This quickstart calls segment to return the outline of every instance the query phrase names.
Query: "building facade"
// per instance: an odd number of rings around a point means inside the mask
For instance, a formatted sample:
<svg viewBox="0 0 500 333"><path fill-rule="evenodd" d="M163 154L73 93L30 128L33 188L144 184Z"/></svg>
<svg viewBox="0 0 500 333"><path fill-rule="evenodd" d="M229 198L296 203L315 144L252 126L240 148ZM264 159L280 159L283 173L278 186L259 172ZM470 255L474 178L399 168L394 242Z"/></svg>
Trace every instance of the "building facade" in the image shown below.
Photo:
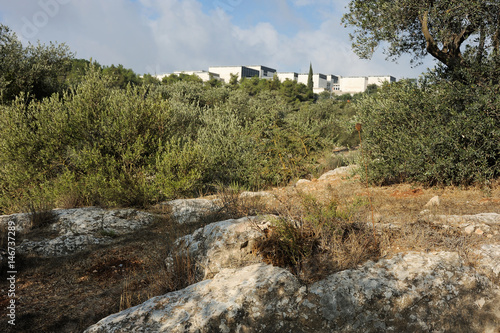
<svg viewBox="0 0 500 333"><path fill-rule="evenodd" d="M293 72L280 72L276 73L277 76L280 81L283 82L288 79L289 80L294 81L298 81L298 75L300 74Z"/></svg>
<svg viewBox="0 0 500 333"><path fill-rule="evenodd" d="M256 66L246 66L246 67L259 71L259 78L264 79L272 79L277 72L276 69L271 68L269 67L258 65Z"/></svg>
<svg viewBox="0 0 500 333"><path fill-rule="evenodd" d="M156 75L155 77L161 81L164 77L167 77L172 74L178 75L182 74L189 75L195 75L199 77L204 82L208 81L211 79L221 80L219 74L210 72L208 71L200 70L202 71L176 71L172 73L168 74L166 74Z"/></svg>
<svg viewBox="0 0 500 333"><path fill-rule="evenodd" d="M374 84L380 87L383 83L387 82L389 83L396 82L396 78L392 76L361 76L357 77L338 77L338 83L333 85L333 92L336 94L344 94L348 93L350 94L361 93L365 91L369 85Z"/></svg>
<svg viewBox="0 0 500 333"><path fill-rule="evenodd" d="M230 83L231 75L237 75L239 81L243 78L247 78L258 77L262 79L272 79L277 70L269 67L263 66L257 65L259 66L217 66L209 68L209 72L217 73L221 79L226 83Z"/></svg>
<svg viewBox="0 0 500 333"><path fill-rule="evenodd" d="M295 72L278 72L274 69L266 66L256 65L250 66L217 66L209 67L209 71L195 71L173 72L178 75L182 73L189 75L196 75L201 78L204 82L214 79L220 80L226 83L229 83L232 75L236 75L239 82L243 78L247 78L258 77L262 79L271 79L276 75L280 81L290 80L307 85L309 74L299 74ZM367 87L372 84L380 86L386 82L391 83L396 81L395 77L389 75L383 76L368 76L346 77L330 74L327 75L316 72L313 76L313 93L330 92L336 94L352 94L366 91ZM155 76L160 80L170 74L164 74Z"/></svg>

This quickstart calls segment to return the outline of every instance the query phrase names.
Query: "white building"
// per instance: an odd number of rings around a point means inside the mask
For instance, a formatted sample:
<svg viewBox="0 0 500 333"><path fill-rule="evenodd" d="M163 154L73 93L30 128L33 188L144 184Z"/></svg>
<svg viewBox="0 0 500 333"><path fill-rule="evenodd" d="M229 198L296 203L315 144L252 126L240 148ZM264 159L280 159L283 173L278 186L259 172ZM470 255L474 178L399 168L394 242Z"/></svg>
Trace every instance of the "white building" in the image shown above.
<svg viewBox="0 0 500 333"><path fill-rule="evenodd" d="M360 77L338 77L338 84L333 84L333 91L337 94L343 94L350 93L348 94L360 93L366 91L368 85L375 84L380 87L384 82L390 82L388 83L396 82L396 78L391 76L362 76Z"/></svg>
<svg viewBox="0 0 500 333"><path fill-rule="evenodd" d="M256 66L246 66L246 67L259 71L259 78L264 79L272 79L276 73L276 69L271 68L269 67L258 65Z"/></svg>
<svg viewBox="0 0 500 333"><path fill-rule="evenodd" d="M280 81L283 82L287 79L293 81L297 81L298 79L299 74L295 72L280 72L276 74L278 75L277 76Z"/></svg>
<svg viewBox="0 0 500 333"><path fill-rule="evenodd" d="M250 68L246 66L216 66L214 67L209 67L209 72L217 73L221 79L226 83L230 83L231 75L232 74L237 76L239 82L243 77L247 78L256 77L254 76L260 77L260 71L256 69Z"/></svg>
<svg viewBox="0 0 500 333"><path fill-rule="evenodd" d="M320 93L324 91L330 91L332 83L328 80L328 76L324 74L317 73L312 75L313 81L313 92L316 93ZM299 74L298 77L298 83L302 83L306 85L307 85L309 76L309 74Z"/></svg>
<svg viewBox="0 0 500 333"><path fill-rule="evenodd" d="M202 71L185 71L179 72L177 71L173 73L177 75L184 74L191 75L195 75L202 79L203 82L210 81L208 80L215 78L213 79L221 80L219 75L216 73L212 73L208 71L200 70Z"/></svg>
<svg viewBox="0 0 500 333"><path fill-rule="evenodd" d="M376 84L377 86L381 86L384 82L388 82L391 83L396 82L396 78L391 76L368 76L368 85L372 84Z"/></svg>
<svg viewBox="0 0 500 333"><path fill-rule="evenodd" d="M263 79L272 79L276 74L281 83L288 79L300 83L307 85L308 78L308 74L299 74L295 72L278 72L272 68L260 65L253 65L251 66L219 66L209 67L209 71L195 71L173 72L177 75L181 74L196 75L205 82L213 78L229 83L232 75L236 75L239 82L243 78L248 78L257 77ZM391 83L396 81L395 77L389 75L383 76L369 76L345 77L329 74L317 73L313 75L313 93L320 93L325 91L337 94L353 94L366 91L368 86L372 84L380 86L385 82ZM170 74L156 75L156 77L161 80Z"/></svg>
<svg viewBox="0 0 500 333"><path fill-rule="evenodd" d="M338 87L339 89L334 91L338 94L344 94L348 93L351 94L358 93L366 91L368 84L368 78L366 77L340 77Z"/></svg>
<svg viewBox="0 0 500 333"><path fill-rule="evenodd" d="M200 70L202 71L176 71L170 74L166 74L156 75L155 77L159 79L161 81L163 78L168 76L172 74L178 75L182 74L189 75L195 75L199 77L204 82L208 81L213 78L217 80L221 80L219 74L210 72L208 71Z"/></svg>

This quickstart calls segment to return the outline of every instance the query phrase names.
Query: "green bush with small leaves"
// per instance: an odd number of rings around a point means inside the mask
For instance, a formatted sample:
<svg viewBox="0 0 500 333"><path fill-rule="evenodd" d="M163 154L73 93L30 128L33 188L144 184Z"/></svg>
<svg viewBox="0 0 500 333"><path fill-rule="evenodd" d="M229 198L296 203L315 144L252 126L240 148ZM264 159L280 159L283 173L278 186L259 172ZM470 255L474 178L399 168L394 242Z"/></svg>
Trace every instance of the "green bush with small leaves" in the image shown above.
<svg viewBox="0 0 500 333"><path fill-rule="evenodd" d="M430 74L418 84L408 81L401 81L395 84L387 85L376 94L370 95L357 103L360 114L360 121L363 125L364 149L368 159L368 178L375 183L389 183L407 181L414 181L429 185L469 185L475 183L487 184L490 180L500 176L500 84L478 84L437 79Z"/></svg>
<svg viewBox="0 0 500 333"><path fill-rule="evenodd" d="M24 210L32 202L46 202L49 206L68 207L93 205L108 206L146 206L160 201L214 191L220 185L238 184L253 190L286 184L291 180L310 174L317 169L318 159L328 150L352 135L352 128L346 129L342 124L348 122L351 114L345 112L345 103L325 100L319 101L289 102L279 89L271 89L272 84L257 82L262 89L252 93L226 85L212 86L183 80L167 84L117 86L97 65L90 64L79 84L63 94L26 104L22 95L10 105L0 105L0 212L6 213Z"/></svg>

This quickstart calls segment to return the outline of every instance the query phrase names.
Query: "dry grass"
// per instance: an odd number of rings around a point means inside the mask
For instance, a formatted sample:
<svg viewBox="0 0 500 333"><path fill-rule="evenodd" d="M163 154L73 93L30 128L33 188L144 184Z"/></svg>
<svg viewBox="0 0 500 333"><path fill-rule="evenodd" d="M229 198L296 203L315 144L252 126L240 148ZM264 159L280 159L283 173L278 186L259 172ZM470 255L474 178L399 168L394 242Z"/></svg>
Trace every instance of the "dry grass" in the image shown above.
<svg viewBox="0 0 500 333"><path fill-rule="evenodd" d="M42 229L47 227L56 222L57 215L54 212L50 206L46 205L38 205L30 204L28 208L30 221L31 225L31 229Z"/></svg>
<svg viewBox="0 0 500 333"><path fill-rule="evenodd" d="M180 258L171 270L167 268L164 260L168 254L176 250L171 246L176 238L192 232L201 225L178 225L172 221L168 214L160 214L152 225L129 235L116 238L113 244L95 247L84 252L59 258L43 258L33 255L24 256L16 254L17 282L19 299L17 303L15 332L81 332L86 328L106 316L125 308L139 304L152 297L184 287L197 281L189 278L189 271L194 267L188 258ZM6 293L1 293L0 298L0 316L5 317L5 309L8 301ZM12 328L6 321L0 321L0 332L10 332ZM5 270L2 270L0 289L6 289ZM39 229L28 231L32 233Z"/></svg>
<svg viewBox="0 0 500 333"><path fill-rule="evenodd" d="M367 260L376 260L382 257L387 258L396 253L412 251L451 251L458 252L470 266L477 265L479 258L475 251L483 242L500 243L500 235L492 236L466 235L458 227L437 225L424 220L420 214L427 202L434 196L440 196L440 205L430 208L432 214L440 215L462 215L489 212L500 212L500 182L496 182L486 189L481 187L467 188L450 187L442 188L423 188L410 184L366 188L359 180L358 176L340 175L325 181L316 180L286 189L275 189L275 193L280 197L279 217L273 226L256 246L256 251L262 254L266 262L288 268L306 283L310 283L337 271L356 267ZM371 206L373 208L374 226L373 230Z"/></svg>
<svg viewBox="0 0 500 333"><path fill-rule="evenodd" d="M280 200L240 198L238 189L220 190L220 208L215 214L202 219L199 224L179 225L171 220L167 205L153 212L159 216L152 225L127 236L116 237L112 245L98 246L85 252L60 258L42 258L35 256L17 256L18 268L17 282L19 299L15 332L79 332L106 316L125 308L139 304L150 298L194 283L196 265L191 258L175 254L179 251L172 246L175 240L213 221L271 212L278 215L274 228L268 229L259 249L265 260L289 268L304 282L312 282L331 272L355 267L367 260L374 260L401 252L449 250L461 253L471 266L478 262L473 250L483 242L500 242L500 235L490 238L477 235L465 235L455 227L446 228L424 221L419 213L430 198L439 194L442 203L433 209L435 214L473 214L485 212L500 212L500 185L497 181L489 188L423 188L409 184L370 188L376 219L376 240L373 236L366 188L354 176L341 175L326 181L314 181L295 187L276 189L272 191ZM0 296L0 317L5 318L7 295L3 292ZM28 239L36 238L38 233L45 233L44 228L29 230ZM4 319L0 324L0 332L11 332ZM0 281L0 289L6 290L7 282L3 274ZM174 258L173 265L164 265L169 253Z"/></svg>
<svg viewBox="0 0 500 333"><path fill-rule="evenodd" d="M353 219L356 207L340 208L336 199L322 202L311 196L298 191L295 197L282 198L279 214L273 225L255 245L255 252L263 256L264 261L274 265L287 268L305 283L310 283L318 280L334 272L354 267L368 260L376 260L380 254L378 240L366 223L361 223Z"/></svg>
<svg viewBox="0 0 500 333"><path fill-rule="evenodd" d="M223 186L218 186L217 194L210 198L215 199L215 203L217 207L216 211L209 212L202 217L201 222L206 224L229 219L236 219L247 216L255 216L261 214L273 214L277 211L273 207L269 206L264 198L257 196L241 196L242 190L236 186L225 187Z"/></svg>

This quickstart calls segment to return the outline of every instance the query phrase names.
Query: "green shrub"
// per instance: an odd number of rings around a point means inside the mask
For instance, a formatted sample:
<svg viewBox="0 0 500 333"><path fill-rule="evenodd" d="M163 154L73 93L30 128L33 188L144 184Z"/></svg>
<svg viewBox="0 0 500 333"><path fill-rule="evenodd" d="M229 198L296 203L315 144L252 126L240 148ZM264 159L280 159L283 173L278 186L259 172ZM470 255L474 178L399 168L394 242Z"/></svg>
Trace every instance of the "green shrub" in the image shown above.
<svg viewBox="0 0 500 333"><path fill-rule="evenodd" d="M343 109L342 103L321 100L318 104L287 102L278 90L262 89L251 95L243 89L232 89L228 86L214 87L197 82L181 81L166 85L134 86L119 88L98 68L91 65L77 87L64 94L26 104L22 95L10 106L0 105L0 213L20 211L30 202L42 199L55 206L68 208L89 205L114 206L143 206L163 200L196 195L201 192L216 190L215 184L229 185L235 183L250 189L258 189L272 185L284 185L292 179L302 177L316 170L318 158L344 134L350 135L342 124L349 121L350 113Z"/></svg>
<svg viewBox="0 0 500 333"><path fill-rule="evenodd" d="M362 99L358 104L360 115L360 121L363 125L364 149L368 158L368 176L370 180L379 183L388 183L406 181L415 181L430 185L460 184L464 185L486 181L499 176L500 170L500 101L499 97L500 87L496 85L484 86L447 81L427 82L423 79L418 86L408 80L385 86L379 93Z"/></svg>

